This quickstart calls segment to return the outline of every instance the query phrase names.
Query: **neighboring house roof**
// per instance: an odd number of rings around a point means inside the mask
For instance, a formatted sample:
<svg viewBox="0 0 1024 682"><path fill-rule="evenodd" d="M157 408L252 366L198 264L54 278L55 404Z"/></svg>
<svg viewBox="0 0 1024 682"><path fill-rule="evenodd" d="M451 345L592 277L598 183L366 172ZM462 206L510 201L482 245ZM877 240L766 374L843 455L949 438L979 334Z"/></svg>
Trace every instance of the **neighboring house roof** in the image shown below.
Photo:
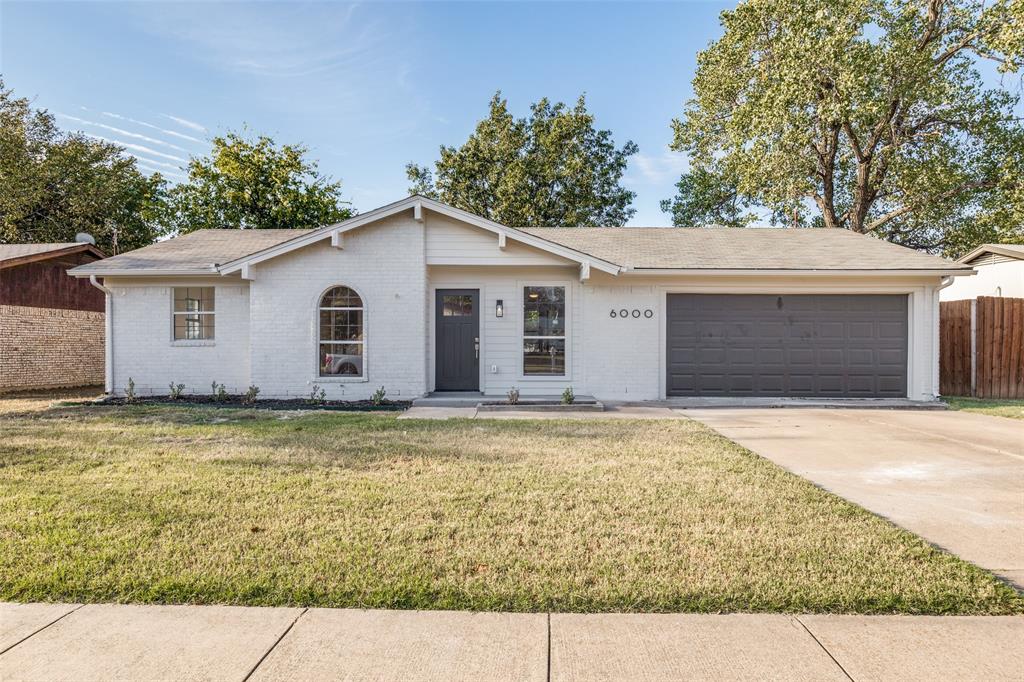
<svg viewBox="0 0 1024 682"><path fill-rule="evenodd" d="M968 269L941 258L843 229L809 228L796 229L776 228L668 228L619 227L613 228L522 228L528 233L635 270L663 269L676 270L700 269L771 270L935 270Z"/></svg>
<svg viewBox="0 0 1024 682"><path fill-rule="evenodd" d="M968 263L986 254L994 254L1016 260L1024 260L1024 244L983 244L957 260L961 263Z"/></svg>
<svg viewBox="0 0 1024 682"><path fill-rule="evenodd" d="M201 230L70 271L75 276L137 274L227 274L240 271L246 276L247 267L327 238L340 245L344 233L411 208L418 221L424 208L446 215L497 234L499 246L509 239L573 260L585 268L592 267L614 274L624 271L693 270L707 271L752 270L805 271L857 271L972 272L970 267L841 229L720 228L510 228L450 206L415 195L336 224L309 230Z"/></svg>
<svg viewBox="0 0 1024 682"><path fill-rule="evenodd" d="M32 262L79 253L87 253L101 260L106 256L95 245L79 242L71 242L69 243L43 243L21 244L0 244L0 268L12 267Z"/></svg>
<svg viewBox="0 0 1024 682"><path fill-rule="evenodd" d="M207 229L189 233L106 259L101 263L87 264L74 269L73 274L80 276L99 272L129 275L135 273L153 273L218 274L217 266L315 231L310 229Z"/></svg>

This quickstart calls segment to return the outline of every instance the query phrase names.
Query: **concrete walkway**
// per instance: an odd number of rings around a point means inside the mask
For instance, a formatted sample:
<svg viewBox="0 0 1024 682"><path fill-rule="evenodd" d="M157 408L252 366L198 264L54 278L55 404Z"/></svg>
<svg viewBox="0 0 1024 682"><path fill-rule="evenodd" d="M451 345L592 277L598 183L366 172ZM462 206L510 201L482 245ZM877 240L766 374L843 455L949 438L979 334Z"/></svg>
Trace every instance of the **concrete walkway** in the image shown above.
<svg viewBox="0 0 1024 682"><path fill-rule="evenodd" d="M451 418L484 419L667 419L678 419L685 418L683 411L664 405L634 406L604 403L606 408L602 411L553 411L549 412L520 410L480 411L474 406L457 407L447 406L414 406L404 412L398 419L447 419Z"/></svg>
<svg viewBox="0 0 1024 682"><path fill-rule="evenodd" d="M743 679L830 680L892 679L911 680L1021 680L1024 676L1024 617L956 617L633 614L527 614L186 606L0 604L0 680L306 680L610 680Z"/></svg>
<svg viewBox="0 0 1024 682"><path fill-rule="evenodd" d="M704 423L730 439L829 490L917 534L927 540L1024 588L1024 421L963 412L940 411L813 409L713 409L685 411L685 415Z"/></svg>

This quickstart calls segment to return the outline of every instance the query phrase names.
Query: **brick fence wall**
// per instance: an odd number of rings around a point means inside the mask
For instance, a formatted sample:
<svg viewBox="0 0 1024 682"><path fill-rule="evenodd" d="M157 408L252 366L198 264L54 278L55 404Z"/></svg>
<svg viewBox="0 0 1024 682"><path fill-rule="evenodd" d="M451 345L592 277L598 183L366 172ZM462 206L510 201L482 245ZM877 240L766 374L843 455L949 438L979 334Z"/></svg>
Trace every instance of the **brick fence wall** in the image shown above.
<svg viewBox="0 0 1024 682"><path fill-rule="evenodd" d="M0 392L18 390L95 385L104 383L104 314L99 312L0 305Z"/></svg>

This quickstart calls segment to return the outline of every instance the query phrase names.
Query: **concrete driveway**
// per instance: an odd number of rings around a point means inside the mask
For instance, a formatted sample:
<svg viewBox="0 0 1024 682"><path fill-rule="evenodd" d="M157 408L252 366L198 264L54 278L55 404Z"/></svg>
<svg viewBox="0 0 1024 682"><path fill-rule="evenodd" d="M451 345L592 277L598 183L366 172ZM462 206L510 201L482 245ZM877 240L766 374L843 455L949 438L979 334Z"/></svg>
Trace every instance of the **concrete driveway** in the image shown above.
<svg viewBox="0 0 1024 682"><path fill-rule="evenodd" d="M1005 418L951 411L840 409L709 409L684 411L686 415L708 425L726 437L833 492L895 522L927 540L1024 588L1024 422Z"/></svg>

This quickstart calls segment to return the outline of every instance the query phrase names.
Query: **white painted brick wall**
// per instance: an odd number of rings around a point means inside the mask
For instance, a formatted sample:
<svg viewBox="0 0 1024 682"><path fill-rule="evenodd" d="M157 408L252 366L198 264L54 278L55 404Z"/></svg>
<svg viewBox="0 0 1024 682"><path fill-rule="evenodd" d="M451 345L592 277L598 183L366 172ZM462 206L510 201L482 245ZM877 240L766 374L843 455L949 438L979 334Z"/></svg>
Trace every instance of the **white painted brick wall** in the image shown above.
<svg viewBox="0 0 1024 682"><path fill-rule="evenodd" d="M662 314L657 288L652 286L604 286L589 284L584 287L584 325L586 377L585 382L588 391L605 399L628 400L651 400L659 398L661 364L659 360L659 320ZM650 318L644 315L650 310Z"/></svg>
<svg viewBox="0 0 1024 682"><path fill-rule="evenodd" d="M105 284L113 290L112 313L114 348L114 393L122 396L130 378L134 379L136 392L141 395L167 395L170 382L185 384L187 393L210 393L213 380L224 384L230 393L243 393L248 385L249 291L245 283L221 279L168 281L131 280L108 278ZM173 286L208 286L215 286L215 339L211 342L173 341L171 321Z"/></svg>
<svg viewBox="0 0 1024 682"><path fill-rule="evenodd" d="M331 248L329 239L253 267L250 291L252 383L260 387L262 397L308 397L315 382L324 388L329 399L359 400L367 398L383 384L390 398L407 399L425 394L424 355L426 288L423 225L411 219L411 211L345 234L344 249ZM364 306L365 366L363 379L318 376L318 303L325 290L340 285L350 286L362 296Z"/></svg>
<svg viewBox="0 0 1024 682"><path fill-rule="evenodd" d="M910 398L929 399L936 393L937 352L934 333L937 310L934 288L937 278L910 278L876 281L774 277L770 282L754 278L650 277L611 276L595 272L586 285L579 282L579 269L552 258L552 266L524 265L517 251L500 252L490 238L472 242L472 258L452 250L452 225L444 225L446 239L432 244L431 258L471 263L427 266L425 228L407 212L345 234L343 250L333 249L327 240L252 267L252 282L234 279L182 280L111 279L105 283L113 289L114 386L120 394L132 375L138 392L164 394L170 381L185 383L190 392L208 392L211 380L225 383L229 391L239 394L250 384L259 385L261 397L306 397L316 382L331 399L366 399L382 384L393 399L412 399L434 388L433 292L439 288L479 288L481 293L481 387L487 394L500 395L517 385L524 395L559 394L567 386L602 399L649 400L661 398L664 367L664 298L668 291L736 293L908 293L911 298ZM563 378L526 378L522 376L522 286L558 283L569 287L569 375ZM349 285L362 295L365 308L365 378L318 377L318 301L323 292L334 285ZM183 346L171 343L171 286L205 286L216 284L216 339L213 345ZM493 248L493 265L484 267L474 264ZM505 317L494 317L496 299L505 301ZM611 317L610 310L627 310L629 318Z"/></svg>

